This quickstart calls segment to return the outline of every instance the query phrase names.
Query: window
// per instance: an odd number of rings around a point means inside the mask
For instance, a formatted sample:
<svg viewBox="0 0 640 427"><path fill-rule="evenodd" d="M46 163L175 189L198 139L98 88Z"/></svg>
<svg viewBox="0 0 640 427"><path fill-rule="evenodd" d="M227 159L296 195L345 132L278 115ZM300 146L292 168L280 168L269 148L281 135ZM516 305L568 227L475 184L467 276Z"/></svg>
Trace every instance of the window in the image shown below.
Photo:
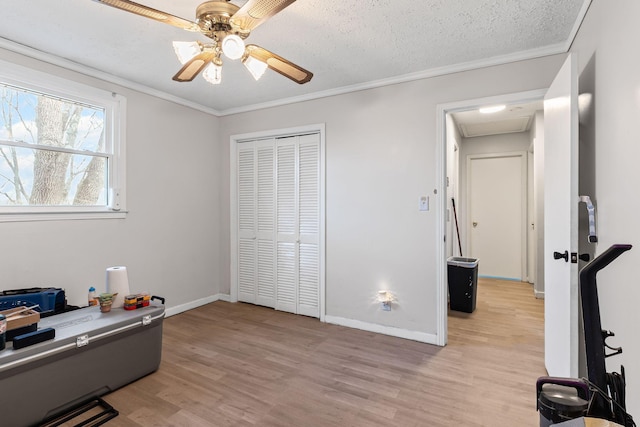
<svg viewBox="0 0 640 427"><path fill-rule="evenodd" d="M122 96L0 61L0 221L100 217L122 217L124 210L124 150L123 123L125 100Z"/></svg>

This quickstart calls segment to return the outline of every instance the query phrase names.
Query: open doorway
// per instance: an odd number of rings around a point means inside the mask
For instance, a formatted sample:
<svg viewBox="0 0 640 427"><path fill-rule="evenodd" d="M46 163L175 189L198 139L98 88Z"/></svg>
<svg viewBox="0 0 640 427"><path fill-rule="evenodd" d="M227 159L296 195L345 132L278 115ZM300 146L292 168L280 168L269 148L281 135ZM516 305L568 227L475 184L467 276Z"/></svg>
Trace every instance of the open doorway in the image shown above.
<svg viewBox="0 0 640 427"><path fill-rule="evenodd" d="M446 259L451 256L477 257L475 244L482 236L473 236L475 221L477 232L480 227L480 221L472 219L469 207L473 202L470 197L477 183L468 176L477 163L476 173L491 172L497 164L504 163L518 176L516 186L519 191L513 208L518 212L516 221L517 239L513 239L518 247L516 255L511 257L515 266L510 273L491 269L491 263L479 262L479 273L481 277L504 278L533 283L531 290L532 298L543 296L543 272L542 257L537 254L543 250L542 206L543 194L542 178L536 164L543 165L541 148L544 141L542 103L545 91L531 91L459 102L438 106L441 133L443 165L441 172L443 183L443 223L446 239L442 254L443 271L446 267ZM501 104L506 106L503 112L492 115L482 115L477 111L480 107ZM446 336L447 321L445 313L439 326L438 336ZM489 233L488 240L500 241L496 237L509 233L493 231ZM440 293L446 309L447 289L444 285ZM487 203L489 214L500 207ZM513 184L513 179L507 179L508 184ZM536 189L538 193L538 203L536 203ZM443 284L447 277L443 274Z"/></svg>
<svg viewBox="0 0 640 427"><path fill-rule="evenodd" d="M497 105L503 109L486 110L475 108L447 113L447 199L449 206L447 235L451 237L447 246L447 257L456 255L481 259L479 270L480 277L541 284L536 280L538 235L542 236L542 190L543 172L541 155L543 138L543 100ZM534 295L542 296L542 286L537 286Z"/></svg>
<svg viewBox="0 0 640 427"><path fill-rule="evenodd" d="M536 270L544 273L536 275L536 282L544 281L544 354L546 371L553 376L577 377L579 368L578 255L578 217L577 213L579 148L578 139L578 85L576 56L569 54L547 90L543 90L504 95L440 105L437 109L438 119L437 128L439 141L436 154L439 158L437 171L438 183L436 191L444 196L437 200L438 230L443 239L437 239L436 250L438 262L438 310L438 344L445 345L447 341L447 313L446 236L447 193L446 180L446 114L475 109L487 105L505 104L510 105L544 99L544 139L542 143L544 176L544 214L537 219L544 219L543 241L538 240L538 251L544 249L543 256L536 258Z"/></svg>

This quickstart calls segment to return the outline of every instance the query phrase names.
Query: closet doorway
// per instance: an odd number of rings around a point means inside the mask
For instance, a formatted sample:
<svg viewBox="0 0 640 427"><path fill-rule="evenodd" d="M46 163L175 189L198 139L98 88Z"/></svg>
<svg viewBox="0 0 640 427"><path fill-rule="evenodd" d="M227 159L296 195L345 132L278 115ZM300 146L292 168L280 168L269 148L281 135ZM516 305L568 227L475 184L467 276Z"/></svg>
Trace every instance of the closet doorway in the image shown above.
<svg viewBox="0 0 640 427"><path fill-rule="evenodd" d="M232 136L230 141L231 167L231 300L261 305L289 312L324 319L324 243L325 239L324 202L324 125L315 125L302 128L288 129Z"/></svg>

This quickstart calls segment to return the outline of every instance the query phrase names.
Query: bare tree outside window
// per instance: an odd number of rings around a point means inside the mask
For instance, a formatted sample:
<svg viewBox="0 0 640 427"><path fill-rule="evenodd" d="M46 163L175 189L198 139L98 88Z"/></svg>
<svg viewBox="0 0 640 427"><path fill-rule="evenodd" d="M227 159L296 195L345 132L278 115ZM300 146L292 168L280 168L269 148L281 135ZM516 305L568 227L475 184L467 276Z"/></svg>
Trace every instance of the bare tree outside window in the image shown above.
<svg viewBox="0 0 640 427"><path fill-rule="evenodd" d="M105 152L104 110L71 101L30 92L4 85L0 90L0 206L93 206L106 204L106 181L108 157Z"/></svg>

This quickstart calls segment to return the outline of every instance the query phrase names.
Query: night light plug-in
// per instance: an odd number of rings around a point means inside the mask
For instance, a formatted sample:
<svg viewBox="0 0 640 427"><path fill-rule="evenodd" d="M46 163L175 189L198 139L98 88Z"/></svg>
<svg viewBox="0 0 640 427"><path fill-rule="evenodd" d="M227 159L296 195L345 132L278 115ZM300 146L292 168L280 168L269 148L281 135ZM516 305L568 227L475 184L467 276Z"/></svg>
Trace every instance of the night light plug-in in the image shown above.
<svg viewBox="0 0 640 427"><path fill-rule="evenodd" d="M391 311L391 303L394 299L394 297L390 292L385 290L382 290L378 292L378 301L379 301L381 305L381 309L384 311Z"/></svg>

